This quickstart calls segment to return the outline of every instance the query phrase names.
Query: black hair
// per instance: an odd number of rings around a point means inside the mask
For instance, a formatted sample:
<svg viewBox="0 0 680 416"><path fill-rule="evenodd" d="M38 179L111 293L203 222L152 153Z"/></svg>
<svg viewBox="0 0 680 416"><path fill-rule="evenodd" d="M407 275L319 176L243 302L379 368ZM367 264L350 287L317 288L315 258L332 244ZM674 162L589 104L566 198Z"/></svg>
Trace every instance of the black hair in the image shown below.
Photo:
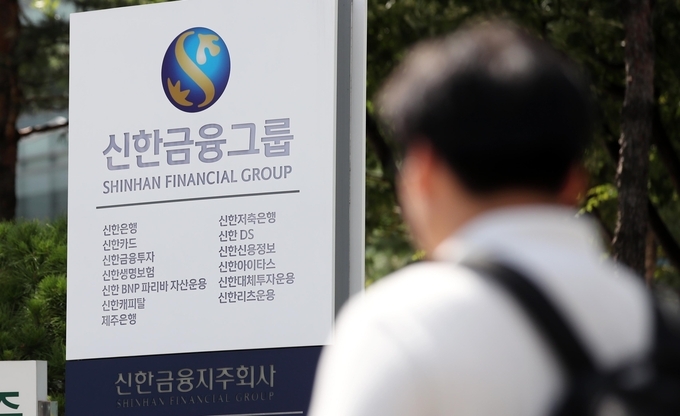
<svg viewBox="0 0 680 416"><path fill-rule="evenodd" d="M547 44L508 22L492 21L464 28L448 37L419 44L392 74L378 96L378 108L381 119L397 140L408 150L409 145L422 140L429 141L467 188L477 194L512 188L522 188L551 192L560 191L568 172L581 158L592 134L592 107L586 79L576 66Z"/></svg>

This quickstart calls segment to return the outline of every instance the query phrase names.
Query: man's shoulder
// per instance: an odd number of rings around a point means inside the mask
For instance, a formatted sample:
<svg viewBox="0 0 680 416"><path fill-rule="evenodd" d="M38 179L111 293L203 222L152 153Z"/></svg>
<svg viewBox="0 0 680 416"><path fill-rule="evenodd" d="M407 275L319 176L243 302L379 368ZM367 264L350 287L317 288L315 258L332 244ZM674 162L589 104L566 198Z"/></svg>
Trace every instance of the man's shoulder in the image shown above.
<svg viewBox="0 0 680 416"><path fill-rule="evenodd" d="M460 319L464 317L470 318L470 311L489 307L494 297L487 282L470 269L453 263L441 262L421 262L406 267L385 277L367 289L364 295L351 300L341 313L339 327L356 325L380 327L391 332L395 335L399 332L413 331L415 326L426 327L445 319Z"/></svg>
<svg viewBox="0 0 680 416"><path fill-rule="evenodd" d="M387 276L367 289L366 294L351 301L340 316L338 323L338 332L349 332L360 327L367 333L378 329L392 339L412 340L415 333L441 340L449 334L476 342L476 338L489 336L501 326L517 328L517 335L535 331L516 300L497 285L468 268L454 262L423 262L411 265ZM649 299L643 285L631 274L607 261L590 264L585 259L568 271L556 266L531 268L528 273L547 294L577 330L585 336L587 344L606 366L647 348L650 324Z"/></svg>
<svg viewBox="0 0 680 416"><path fill-rule="evenodd" d="M441 297L455 297L469 295L479 288L479 278L474 271L458 264L450 262L424 261L409 265L385 277L367 289L365 298L373 302L378 302L384 299L402 298L404 302L416 304L425 297L429 300L435 300Z"/></svg>

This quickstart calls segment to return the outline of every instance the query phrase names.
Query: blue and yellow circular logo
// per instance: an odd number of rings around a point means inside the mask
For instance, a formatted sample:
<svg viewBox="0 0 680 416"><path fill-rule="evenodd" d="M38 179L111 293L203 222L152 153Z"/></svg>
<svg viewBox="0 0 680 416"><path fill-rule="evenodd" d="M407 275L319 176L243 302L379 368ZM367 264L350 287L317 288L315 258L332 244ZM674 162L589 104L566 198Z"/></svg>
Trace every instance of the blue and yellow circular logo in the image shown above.
<svg viewBox="0 0 680 416"><path fill-rule="evenodd" d="M202 27L194 27L183 32L175 38L168 48L163 60L161 72L162 84L168 100L177 108L183 111L193 113L202 111L210 107L221 97L229 80L231 65L229 52L225 43L219 35L210 29Z"/></svg>

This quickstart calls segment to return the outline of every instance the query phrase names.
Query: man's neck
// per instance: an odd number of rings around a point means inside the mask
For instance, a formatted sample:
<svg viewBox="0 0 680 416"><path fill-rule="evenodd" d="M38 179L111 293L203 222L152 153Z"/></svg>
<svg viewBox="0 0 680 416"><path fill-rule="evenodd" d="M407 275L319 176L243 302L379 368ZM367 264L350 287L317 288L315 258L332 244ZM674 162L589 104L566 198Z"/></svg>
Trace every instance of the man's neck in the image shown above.
<svg viewBox="0 0 680 416"><path fill-rule="evenodd" d="M538 205L550 205L563 206L554 195L528 190L516 189L495 192L491 194L464 198L447 198L444 194L432 207L432 211L427 225L428 229L427 234L429 238L421 242L425 251L429 254L447 238L478 217L488 212L504 208Z"/></svg>

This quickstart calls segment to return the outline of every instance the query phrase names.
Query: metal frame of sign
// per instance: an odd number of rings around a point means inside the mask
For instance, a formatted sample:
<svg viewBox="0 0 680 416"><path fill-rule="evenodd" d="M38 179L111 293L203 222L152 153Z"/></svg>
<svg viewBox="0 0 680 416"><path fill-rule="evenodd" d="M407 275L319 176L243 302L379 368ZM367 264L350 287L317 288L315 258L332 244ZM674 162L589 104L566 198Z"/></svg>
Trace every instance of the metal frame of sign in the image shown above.
<svg viewBox="0 0 680 416"><path fill-rule="evenodd" d="M338 0L337 95L336 142L336 259L335 282L335 303L337 312L348 298L363 291L365 280L365 153L366 110L367 0Z"/></svg>

